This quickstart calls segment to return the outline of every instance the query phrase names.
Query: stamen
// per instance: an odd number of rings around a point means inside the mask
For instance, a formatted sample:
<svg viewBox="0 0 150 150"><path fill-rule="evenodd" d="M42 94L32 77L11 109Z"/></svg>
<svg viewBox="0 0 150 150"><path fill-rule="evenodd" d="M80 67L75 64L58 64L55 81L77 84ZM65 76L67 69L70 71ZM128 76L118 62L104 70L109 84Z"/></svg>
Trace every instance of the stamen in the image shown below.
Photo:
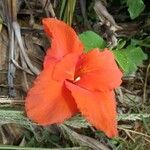
<svg viewBox="0 0 150 150"><path fill-rule="evenodd" d="M77 77L74 81L74 83L75 83L81 79L81 77Z"/></svg>

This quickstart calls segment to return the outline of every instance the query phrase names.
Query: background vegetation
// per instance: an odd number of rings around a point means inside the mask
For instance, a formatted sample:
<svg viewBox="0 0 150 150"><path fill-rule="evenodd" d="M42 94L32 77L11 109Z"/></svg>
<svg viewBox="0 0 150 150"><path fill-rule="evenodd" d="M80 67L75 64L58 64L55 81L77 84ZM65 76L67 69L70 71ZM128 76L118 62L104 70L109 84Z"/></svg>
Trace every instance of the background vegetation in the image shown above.
<svg viewBox="0 0 150 150"><path fill-rule="evenodd" d="M150 3L145 0L52 0L0 0L0 121L0 149L39 149L43 150L47 148L62 150L68 149L71 150L89 149L102 150L146 150L150 149L150 75L149 71L150 67L149 55L150 43ZM118 64L124 73L123 82L120 88L116 90L116 94L118 105L118 123L119 137L111 139L109 139L102 133L96 130L79 115L76 116L62 124L45 127L39 126L31 122L25 117L24 110L24 97L27 91L30 87L37 74L42 69L42 63L45 51L49 45L42 28L41 21L45 17L55 17L64 21L70 25L76 30L85 46L85 52L94 47L102 48L107 47L113 51Z"/></svg>

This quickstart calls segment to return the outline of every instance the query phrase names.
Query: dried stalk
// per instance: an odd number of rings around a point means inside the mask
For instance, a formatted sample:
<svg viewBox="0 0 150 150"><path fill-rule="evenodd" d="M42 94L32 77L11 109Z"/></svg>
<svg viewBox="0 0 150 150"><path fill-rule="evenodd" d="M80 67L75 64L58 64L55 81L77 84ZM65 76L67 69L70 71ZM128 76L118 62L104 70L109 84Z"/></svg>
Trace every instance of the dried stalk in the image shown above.
<svg viewBox="0 0 150 150"><path fill-rule="evenodd" d="M145 104L146 100L146 92L148 79L149 74L150 70L150 62L149 62L146 72L145 80L143 90L143 105ZM144 107L145 106L143 106L143 107Z"/></svg>
<svg viewBox="0 0 150 150"><path fill-rule="evenodd" d="M106 29L105 28L106 32L106 37L109 42L111 48L115 47L117 44L116 31L122 29L121 27L117 25L112 15L108 12L106 8L102 3L100 0L95 0L95 2L94 9L98 16L101 22L102 23L97 24L97 26L104 26Z"/></svg>
<svg viewBox="0 0 150 150"><path fill-rule="evenodd" d="M41 72L34 66L33 66L30 60L24 47L23 41L21 35L20 27L17 21L17 14L18 10L17 3L19 1L15 0L4 0L2 1L3 9L4 9L3 11L5 18L6 16L6 21L8 29L9 39L9 59L8 70L8 74L7 79L8 77L9 96L14 97L16 96L16 94L14 86L14 81L16 69L16 67L22 70L23 70L23 76L26 89L26 91L29 87L27 83L27 81L26 72L31 74L35 74L37 75ZM17 40L18 44L20 48L19 51L18 51L16 47L17 43L15 45L15 37ZM20 57L21 63L21 65L19 65L18 60L19 56Z"/></svg>

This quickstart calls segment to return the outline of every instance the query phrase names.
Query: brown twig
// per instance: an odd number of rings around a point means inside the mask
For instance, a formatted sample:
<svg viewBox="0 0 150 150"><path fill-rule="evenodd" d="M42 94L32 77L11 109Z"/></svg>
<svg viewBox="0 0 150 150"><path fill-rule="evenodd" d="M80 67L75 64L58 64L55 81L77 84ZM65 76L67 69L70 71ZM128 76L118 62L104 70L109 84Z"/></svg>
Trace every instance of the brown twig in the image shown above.
<svg viewBox="0 0 150 150"><path fill-rule="evenodd" d="M144 85L143 90L143 104L145 104L146 100L146 91L147 87L148 77L150 69L150 63L149 63L147 68L146 73Z"/></svg>

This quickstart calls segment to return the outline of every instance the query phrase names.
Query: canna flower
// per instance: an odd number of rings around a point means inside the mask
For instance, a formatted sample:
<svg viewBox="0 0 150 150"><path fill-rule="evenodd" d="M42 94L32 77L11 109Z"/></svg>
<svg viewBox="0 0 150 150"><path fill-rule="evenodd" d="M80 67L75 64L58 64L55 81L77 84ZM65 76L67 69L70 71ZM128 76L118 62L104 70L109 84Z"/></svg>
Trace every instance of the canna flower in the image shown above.
<svg viewBox="0 0 150 150"><path fill-rule="evenodd" d="M51 47L47 51L45 58L44 57L43 69L40 74L36 79L33 86L29 91L26 98L25 103L25 107L27 115L30 119L39 124L44 126L49 125L56 123L61 123L74 115L79 112L97 129L103 131L108 137L112 137L117 136L117 119L115 95L113 90L119 86L121 82L122 73L118 68L113 55L111 51L105 48L101 53L98 48L94 49L87 53L83 53L83 46L78 37L73 29L63 22L56 19L47 18L42 20L44 27L45 32L51 40Z"/></svg>

